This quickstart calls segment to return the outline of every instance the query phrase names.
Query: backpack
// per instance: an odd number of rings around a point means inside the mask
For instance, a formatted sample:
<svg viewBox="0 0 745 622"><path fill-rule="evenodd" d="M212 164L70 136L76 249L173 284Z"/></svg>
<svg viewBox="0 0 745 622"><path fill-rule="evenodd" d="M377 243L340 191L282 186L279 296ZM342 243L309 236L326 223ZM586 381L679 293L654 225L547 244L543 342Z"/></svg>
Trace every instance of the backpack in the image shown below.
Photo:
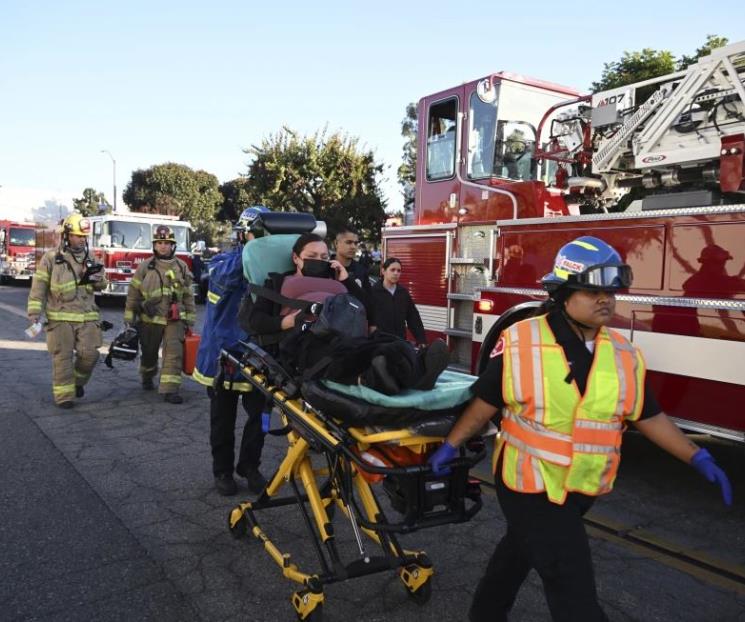
<svg viewBox="0 0 745 622"><path fill-rule="evenodd" d="M357 298L348 293L340 293L328 297L323 303L321 311L318 317L309 328L310 332L321 339L332 339L336 337L353 338L366 336L368 331L365 307Z"/></svg>

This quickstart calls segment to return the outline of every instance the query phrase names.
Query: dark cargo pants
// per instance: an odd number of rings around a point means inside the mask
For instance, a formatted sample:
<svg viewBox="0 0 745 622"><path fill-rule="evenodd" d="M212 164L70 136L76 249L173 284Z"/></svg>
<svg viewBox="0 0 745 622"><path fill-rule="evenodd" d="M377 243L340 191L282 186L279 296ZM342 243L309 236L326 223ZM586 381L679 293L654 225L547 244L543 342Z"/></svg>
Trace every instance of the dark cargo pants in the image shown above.
<svg viewBox="0 0 745 622"><path fill-rule="evenodd" d="M239 475L245 475L249 469L258 468L264 443L264 434L262 430L261 415L266 403L266 397L257 390L241 393L223 388L214 389L210 387L207 391L210 398L210 439L213 461L213 472L215 476L234 473L234 450L238 400L240 396L247 416L242 435L238 460L235 470Z"/></svg>
<svg viewBox="0 0 745 622"><path fill-rule="evenodd" d="M519 591L531 568L535 568L543 583L546 599L553 622L608 622L598 602L590 549L582 518L592 505L593 498L571 492L563 505L552 503L545 494L526 494L509 490L502 481L500 460L495 481L498 500L507 522L507 533L498 544L477 587L469 614L471 622L490 622L505 621Z"/></svg>

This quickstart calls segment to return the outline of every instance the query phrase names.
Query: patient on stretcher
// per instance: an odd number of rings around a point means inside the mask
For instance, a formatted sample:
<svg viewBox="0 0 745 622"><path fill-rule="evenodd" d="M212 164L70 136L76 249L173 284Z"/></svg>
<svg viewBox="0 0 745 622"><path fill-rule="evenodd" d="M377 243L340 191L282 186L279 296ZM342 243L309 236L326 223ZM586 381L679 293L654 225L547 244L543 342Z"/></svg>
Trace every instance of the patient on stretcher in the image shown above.
<svg viewBox="0 0 745 622"><path fill-rule="evenodd" d="M376 331L368 335L364 319L373 320L369 312L370 304L366 294L349 275L342 264L329 258L328 247L321 237L311 233L304 233L298 237L292 249L291 258L295 269L284 273L270 273L263 288L254 288L257 298L248 314L249 331L261 341L278 343L277 353L284 367L306 380L324 379L346 384L360 384L385 394L394 395L406 389L430 390L449 361L446 344L439 339L427 348L418 350L410 343L395 336ZM320 331L312 329L318 320L318 307L313 303L328 303L333 296L351 294L352 307L357 306L363 329L355 329L359 324L353 315L343 331Z"/></svg>

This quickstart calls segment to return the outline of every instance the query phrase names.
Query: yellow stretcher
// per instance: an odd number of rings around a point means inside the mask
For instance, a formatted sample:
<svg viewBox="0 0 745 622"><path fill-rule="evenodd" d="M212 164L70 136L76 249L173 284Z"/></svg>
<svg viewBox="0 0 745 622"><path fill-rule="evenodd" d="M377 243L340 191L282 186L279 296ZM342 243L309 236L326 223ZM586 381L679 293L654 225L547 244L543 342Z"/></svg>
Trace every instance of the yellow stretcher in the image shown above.
<svg viewBox="0 0 745 622"><path fill-rule="evenodd" d="M250 533L259 540L286 577L300 586L291 598L298 620L322 621L325 585L384 571L396 571L409 595L418 604L424 605L430 598L433 567L425 552L406 550L398 543L397 535L435 526L469 521L482 506L478 481L468 479L468 470L485 455L483 442L474 442L462 450L449 475L435 476L426 462L427 455L443 441L446 430L422 433L405 427L382 429L351 425L336 411L333 416L306 401L308 394L326 390L320 382L310 387L298 387L272 357L254 344L242 343L243 352L221 351L221 362L227 373L239 370L251 384L271 399L274 409L279 412L288 443L287 453L259 499L238 504L229 514L228 525L232 535L240 539ZM257 519L260 510L294 505L299 508L313 543L320 567L314 570L298 567L289 553L279 550ZM350 522L356 545L351 561L343 559L338 549L333 520L334 516ZM389 519L378 500L375 489L384 490L396 515L394 520ZM376 555L366 549L363 534L374 543ZM399 462L402 453L411 458L406 465Z"/></svg>

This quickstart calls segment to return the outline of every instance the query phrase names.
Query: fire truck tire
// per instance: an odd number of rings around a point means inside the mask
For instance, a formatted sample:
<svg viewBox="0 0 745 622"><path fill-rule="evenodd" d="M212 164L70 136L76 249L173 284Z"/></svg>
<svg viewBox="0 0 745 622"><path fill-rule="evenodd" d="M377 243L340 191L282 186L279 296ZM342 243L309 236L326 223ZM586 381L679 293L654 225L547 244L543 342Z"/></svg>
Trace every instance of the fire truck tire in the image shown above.
<svg viewBox="0 0 745 622"><path fill-rule="evenodd" d="M532 316L542 303L537 301L530 301L516 305L509 309L501 315L499 319L492 327L483 342L478 357L478 361L476 373L479 375L484 371L489 361L489 356L495 345L501 333L510 326L517 322Z"/></svg>

